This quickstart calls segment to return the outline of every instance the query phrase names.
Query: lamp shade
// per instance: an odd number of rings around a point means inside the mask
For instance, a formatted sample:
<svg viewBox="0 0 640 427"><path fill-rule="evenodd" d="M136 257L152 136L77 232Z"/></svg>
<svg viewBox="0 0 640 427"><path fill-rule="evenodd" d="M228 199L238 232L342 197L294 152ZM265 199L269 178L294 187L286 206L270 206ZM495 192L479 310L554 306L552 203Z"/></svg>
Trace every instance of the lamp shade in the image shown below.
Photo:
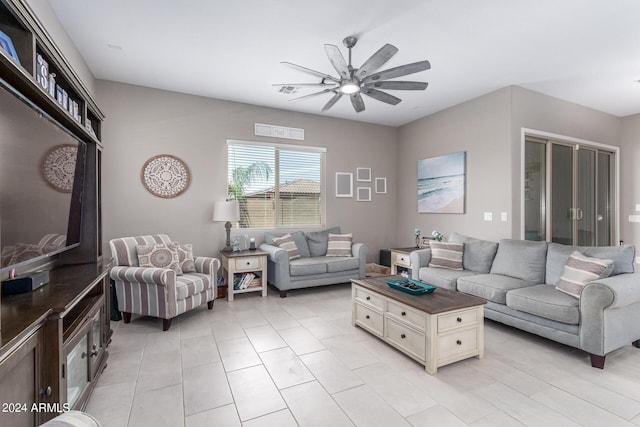
<svg viewBox="0 0 640 427"><path fill-rule="evenodd" d="M218 222L230 222L239 221L240 219L239 205L237 201L223 201L221 202L215 202L214 207L213 217L213 221Z"/></svg>

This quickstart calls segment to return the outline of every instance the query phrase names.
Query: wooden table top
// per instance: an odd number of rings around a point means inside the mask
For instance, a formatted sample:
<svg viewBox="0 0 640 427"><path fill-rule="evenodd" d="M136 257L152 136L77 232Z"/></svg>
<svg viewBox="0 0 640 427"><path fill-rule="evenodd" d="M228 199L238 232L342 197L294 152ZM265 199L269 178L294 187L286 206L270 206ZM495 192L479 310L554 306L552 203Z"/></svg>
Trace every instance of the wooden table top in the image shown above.
<svg viewBox="0 0 640 427"><path fill-rule="evenodd" d="M269 253L265 251L259 250L261 249L258 249L254 250L243 250L235 252L226 252L220 251L221 255L225 257L226 258L237 258L253 256L260 256L269 255Z"/></svg>
<svg viewBox="0 0 640 427"><path fill-rule="evenodd" d="M386 281L402 279L402 276L394 275L396 276L385 276L361 279L352 279L352 283L356 284L380 294L429 314L438 314L455 310L473 307L486 304L486 300L473 296L458 292L451 291L443 288L437 288L432 294L414 295L389 287Z"/></svg>

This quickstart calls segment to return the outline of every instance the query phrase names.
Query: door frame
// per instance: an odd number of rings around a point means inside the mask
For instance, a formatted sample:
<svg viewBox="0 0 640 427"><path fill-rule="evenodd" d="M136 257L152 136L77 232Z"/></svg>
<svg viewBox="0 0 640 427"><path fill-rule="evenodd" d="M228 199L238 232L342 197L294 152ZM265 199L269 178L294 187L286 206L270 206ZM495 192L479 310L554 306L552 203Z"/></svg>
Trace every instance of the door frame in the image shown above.
<svg viewBox="0 0 640 427"><path fill-rule="evenodd" d="M522 127L520 139L520 171L519 175L520 213L520 239L525 240L525 211L524 202L525 196L524 192L525 178L525 141L527 136L532 137L558 141L559 143L565 142L570 144L585 145L613 152L615 156L614 191L613 190L615 215L610 218L613 222L613 242L619 242L620 236L620 155L620 147L610 145L598 142L548 132L539 130Z"/></svg>

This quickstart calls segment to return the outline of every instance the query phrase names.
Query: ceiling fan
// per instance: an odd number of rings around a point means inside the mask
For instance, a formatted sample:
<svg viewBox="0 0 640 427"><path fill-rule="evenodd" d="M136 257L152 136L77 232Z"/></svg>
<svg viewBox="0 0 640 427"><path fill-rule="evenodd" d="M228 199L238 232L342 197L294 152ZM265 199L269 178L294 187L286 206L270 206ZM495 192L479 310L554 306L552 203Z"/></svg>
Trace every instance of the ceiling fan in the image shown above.
<svg viewBox="0 0 640 427"><path fill-rule="evenodd" d="M273 86L306 87L328 87L321 91L291 99L289 101L296 101L313 97L324 94L333 93L333 97L323 106L322 111L328 110L344 95L348 95L356 112L361 112L365 110L364 100L360 94L364 94L377 100L394 106L402 100L378 89L395 90L425 90L429 84L425 82L388 80L394 78L416 73L430 69L430 63L426 60L400 66L381 71L375 72L398 52L398 48L390 44L386 44L376 52L358 68L354 68L351 63L351 50L356 44L358 39L353 36L344 38L343 43L348 48L348 65L337 46L329 44L323 45L329 60L340 77L337 77L288 62L280 62L283 64L303 72L322 78L319 83L276 84Z"/></svg>

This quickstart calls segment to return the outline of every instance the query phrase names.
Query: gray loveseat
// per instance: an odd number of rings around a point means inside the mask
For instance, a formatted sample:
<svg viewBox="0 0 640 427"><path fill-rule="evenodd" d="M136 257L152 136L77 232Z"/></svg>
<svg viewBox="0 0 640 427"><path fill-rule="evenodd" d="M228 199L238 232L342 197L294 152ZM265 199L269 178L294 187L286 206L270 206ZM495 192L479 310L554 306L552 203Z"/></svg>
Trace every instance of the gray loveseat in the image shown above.
<svg viewBox="0 0 640 427"><path fill-rule="evenodd" d="M361 243L352 243L349 256L327 256L327 250L329 234L341 234L340 227L334 227L326 230L305 232L299 231L290 233L294 240L300 255L300 258L290 260L287 251L274 245L274 239L282 236L288 233L277 233L265 232L265 243L260 245L260 249L269 253L267 274L268 282L279 288L281 298L287 297L287 290L348 282L353 278L364 278L366 270L366 259L368 247Z"/></svg>
<svg viewBox="0 0 640 427"><path fill-rule="evenodd" d="M603 368L607 353L629 344L640 347L640 274L634 272L635 246L583 247L570 246L553 243L504 239L497 243L480 240L453 233L449 242L463 243L463 270L452 270L428 266L431 259L431 249L418 250L411 253L412 277L434 285L474 295L486 299L485 317L585 351L590 354L592 367ZM609 277L589 282L583 289L579 299L556 289L555 285L559 280L565 268L565 264L575 249L587 257L613 260L613 271Z"/></svg>

